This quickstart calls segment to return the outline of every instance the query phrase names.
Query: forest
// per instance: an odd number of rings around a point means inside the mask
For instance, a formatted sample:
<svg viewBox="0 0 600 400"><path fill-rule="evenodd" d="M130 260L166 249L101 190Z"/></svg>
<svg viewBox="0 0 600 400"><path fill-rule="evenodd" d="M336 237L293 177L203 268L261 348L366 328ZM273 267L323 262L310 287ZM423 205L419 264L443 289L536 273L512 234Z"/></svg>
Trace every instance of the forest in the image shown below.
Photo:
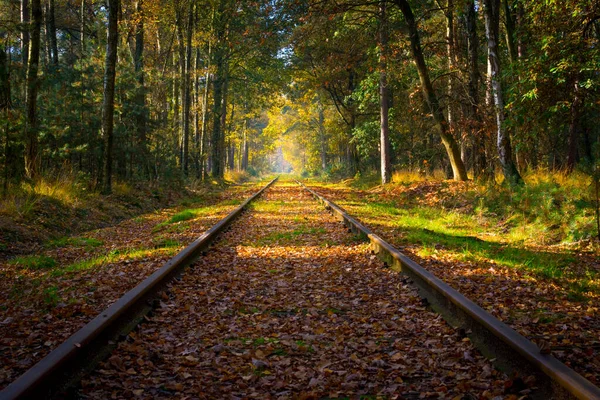
<svg viewBox="0 0 600 400"><path fill-rule="evenodd" d="M372 398L506 399L600 397L600 0L0 0L0 391L0 398L156 399L161 398L277 398L283 399Z"/></svg>
<svg viewBox="0 0 600 400"><path fill-rule="evenodd" d="M283 168L308 175L347 177L380 171L382 183L389 182L392 171L407 170L430 174L437 169L453 180L496 179L519 185L525 172L536 169L574 171L596 176L599 156L598 86L600 21L597 0L539 1L498 0L480 1L451 0L411 3L407 1L167 1L136 1L3 0L0 6L1 164L4 194L13 186L65 170L84 178L91 189L110 193L112 178L122 181L223 178L225 171L245 171L255 175Z"/></svg>

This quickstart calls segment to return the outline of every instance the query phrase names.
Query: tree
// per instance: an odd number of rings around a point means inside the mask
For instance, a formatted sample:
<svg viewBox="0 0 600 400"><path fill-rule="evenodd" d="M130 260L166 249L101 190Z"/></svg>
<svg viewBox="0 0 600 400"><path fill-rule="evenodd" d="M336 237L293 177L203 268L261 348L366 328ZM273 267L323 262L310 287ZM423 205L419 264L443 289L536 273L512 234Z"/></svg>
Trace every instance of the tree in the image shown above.
<svg viewBox="0 0 600 400"><path fill-rule="evenodd" d="M114 109L115 87L116 68L118 37L118 16L120 4L120 0L108 0L108 19L107 38L104 79L104 86L102 108L102 134L104 146L103 159L103 166L101 184L101 189L104 194L108 194L112 192L112 161L114 121Z"/></svg>
<svg viewBox="0 0 600 400"><path fill-rule="evenodd" d="M523 181L512 158L512 150L510 138L504 125L505 121L505 116L503 94L501 79L500 59L498 46L499 32L500 0L484 0L486 33L488 45L488 60L491 67L490 76L491 83L495 108L497 139L497 146L499 158L505 179L512 185L522 184Z"/></svg>
<svg viewBox="0 0 600 400"><path fill-rule="evenodd" d="M27 75L26 102L26 114L25 135L26 139L25 160L25 175L29 178L34 178L38 176L40 163L39 156L39 148L37 110L38 80L38 74L40 50L40 42L42 18L42 10L40 0L32 0L31 7L32 24L30 32L31 38L29 46L29 51Z"/></svg>
<svg viewBox="0 0 600 400"><path fill-rule="evenodd" d="M6 119L4 128L5 130L4 157L3 195L6 195L8 191L9 171L8 155L9 151L10 127L9 123L10 119L9 113L12 106L10 76L10 72L8 64L8 58L5 50L3 41L0 41L0 111L3 112L5 119ZM4 39L2 34L0 39Z"/></svg>
<svg viewBox="0 0 600 400"><path fill-rule="evenodd" d="M380 129L381 133L380 138L381 168L381 180L382 184L386 184L390 182L391 176L390 151L389 126L389 94L387 78L388 37L387 15L386 10L387 7L386 0L380 1L380 24L379 31L380 61L380 82L379 86L380 96Z"/></svg>
<svg viewBox="0 0 600 400"><path fill-rule="evenodd" d="M136 114L136 138L139 151L139 163L142 167L142 170L146 177L150 177L149 158L147 143L147 123L148 115L146 103L145 70L144 72L144 27L143 0L138 0L136 6L136 13L135 48L133 54L134 67L137 80L137 85L135 96L135 103L137 107Z"/></svg>
<svg viewBox="0 0 600 400"><path fill-rule="evenodd" d="M394 0L402 12L408 27L411 49L421 82L421 87L427 104L435 120L439 127L441 140L445 148L452 167L454 179L464 181L468 179L466 169L460 155L460 150L458 144L449 129L448 123L441 108L436 94L434 90L429 76L429 72L422 52L417 24L411 8L407 0Z"/></svg>

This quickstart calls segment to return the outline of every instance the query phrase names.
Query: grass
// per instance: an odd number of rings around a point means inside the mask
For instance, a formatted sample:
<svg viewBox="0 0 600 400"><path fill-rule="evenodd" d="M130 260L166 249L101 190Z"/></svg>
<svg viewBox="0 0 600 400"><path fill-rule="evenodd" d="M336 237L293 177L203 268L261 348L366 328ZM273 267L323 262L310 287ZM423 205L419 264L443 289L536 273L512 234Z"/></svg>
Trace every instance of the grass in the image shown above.
<svg viewBox="0 0 600 400"><path fill-rule="evenodd" d="M114 250L106 254L70 264L62 268L53 270L50 276L62 276L68 273L72 273L76 272L85 271L101 267L108 264L127 260L132 261L148 258L159 254L164 255L174 255L177 253L178 247L172 246L164 246L166 247L154 248L138 248L122 250Z"/></svg>
<svg viewBox="0 0 600 400"><path fill-rule="evenodd" d="M226 201L221 202L217 205L207 207L195 208L189 208L181 211L173 215L167 220L158 224L154 227L153 232L156 232L166 227L167 226L177 224L181 222L188 221L198 218L198 217L210 215L219 212L228 207L234 205L240 204L241 200L237 199L224 200Z"/></svg>
<svg viewBox="0 0 600 400"><path fill-rule="evenodd" d="M14 265L18 267L30 270L49 270L53 269L57 266L57 262L53 258L46 256L31 255L27 256L17 257L11 260L8 264Z"/></svg>
<svg viewBox="0 0 600 400"><path fill-rule="evenodd" d="M45 288L43 292L43 303L50 308L54 308L60 302L61 298L58 293L58 288L55 286L51 286L46 288Z"/></svg>
<svg viewBox="0 0 600 400"><path fill-rule="evenodd" d="M441 181L439 176L428 177L408 172L394 173L393 183L382 188L376 179L365 177L327 186L345 193L345 197L337 203L377 230L377 226L393 233L397 244L419 244L419 255L426 257L442 253L453 260L474 262L493 261L502 266L519 269L535 277L551 280L564 287L570 299L583 300L589 293L600 294L599 274L594 271L583 271L574 265L576 258L568 246L583 241L588 241L596 235L594 208L595 202L591 177L579 172L568 174L539 170L524 174L526 185L514 188L494 184L460 183ZM373 194L367 193L360 197L348 191L348 186L367 190L378 188Z"/></svg>
<svg viewBox="0 0 600 400"><path fill-rule="evenodd" d="M190 220L194 219L203 214L208 212L208 208L200 209L187 209L177 213L170 217L168 220L158 224L154 229L155 232L159 230L168 225Z"/></svg>
<svg viewBox="0 0 600 400"><path fill-rule="evenodd" d="M71 172L62 172L54 177L41 177L32 182L23 182L17 186L11 186L10 191L7 195L0 200L0 214L12 217L18 217L24 219L33 215L39 204L44 199L50 200L64 205L73 207L79 205L84 198L92 196L88 191L85 185L85 180Z"/></svg>

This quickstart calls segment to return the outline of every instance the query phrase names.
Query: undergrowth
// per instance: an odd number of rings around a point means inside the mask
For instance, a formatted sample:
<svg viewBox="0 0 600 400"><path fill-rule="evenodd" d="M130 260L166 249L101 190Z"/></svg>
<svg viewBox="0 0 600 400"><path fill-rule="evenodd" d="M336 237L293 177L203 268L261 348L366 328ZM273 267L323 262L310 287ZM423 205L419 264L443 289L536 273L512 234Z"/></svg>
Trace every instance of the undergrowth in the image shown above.
<svg viewBox="0 0 600 400"><path fill-rule="evenodd" d="M600 293L600 274L578 265L573 250L598 252L598 244L593 240L597 235L595 215L596 201L592 177L581 172L569 174L539 170L524 174L525 185L513 188L496 183L458 182L442 180L438 174L432 177L425 177L420 173L396 172L392 184L381 187L377 173L333 184L334 188L342 190L346 197L338 202L351 213L356 213L367 225L384 227L394 232L399 243L420 245L419 255L427 257L441 252L458 261L480 262L491 261L506 267L519 269L533 276L560 282L567 287L568 298L579 300L584 299L587 293ZM355 195L348 187L366 190L362 196Z"/></svg>

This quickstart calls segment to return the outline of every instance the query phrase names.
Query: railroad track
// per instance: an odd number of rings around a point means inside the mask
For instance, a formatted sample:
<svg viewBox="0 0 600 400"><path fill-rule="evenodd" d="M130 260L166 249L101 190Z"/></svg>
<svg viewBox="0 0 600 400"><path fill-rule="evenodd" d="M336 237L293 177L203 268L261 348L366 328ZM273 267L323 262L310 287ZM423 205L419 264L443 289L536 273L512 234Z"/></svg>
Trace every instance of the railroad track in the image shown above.
<svg viewBox="0 0 600 400"><path fill-rule="evenodd" d="M62 397L103 398L117 396L152 398L191 395L202 398L237 397L263 398L332 397L348 394L415 397L468 395L481 396L498 392L535 398L565 398L600 399L599 389L496 319L414 263L333 204L311 190L300 191L297 186L278 185L249 213L241 214L274 180L141 284L134 288L0 393L1 399ZM403 271L400 275L372 256L360 238L369 238L371 249L387 264ZM335 218L321 212L309 198L309 192L333 212ZM509 376L500 374L472 345L507 371ZM443 316L453 328L428 309L429 305ZM206 248L219 233L221 238L208 252ZM341 228L337 219L342 219L354 235ZM227 233L222 233L236 217L240 218ZM510 378L517 371L521 379ZM185 266L192 266L180 275Z"/></svg>

